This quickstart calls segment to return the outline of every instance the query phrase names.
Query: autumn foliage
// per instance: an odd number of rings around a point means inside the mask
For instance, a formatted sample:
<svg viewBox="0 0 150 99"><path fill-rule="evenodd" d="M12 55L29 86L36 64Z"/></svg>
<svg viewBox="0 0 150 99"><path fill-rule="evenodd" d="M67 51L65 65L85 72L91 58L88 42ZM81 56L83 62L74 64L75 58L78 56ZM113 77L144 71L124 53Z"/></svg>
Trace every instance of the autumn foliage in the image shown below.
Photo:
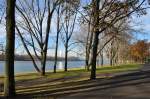
<svg viewBox="0 0 150 99"><path fill-rule="evenodd" d="M130 53L133 60L137 62L144 62L146 58L148 58L150 56L150 52L149 47L150 49L150 43L145 40L140 40L130 45Z"/></svg>

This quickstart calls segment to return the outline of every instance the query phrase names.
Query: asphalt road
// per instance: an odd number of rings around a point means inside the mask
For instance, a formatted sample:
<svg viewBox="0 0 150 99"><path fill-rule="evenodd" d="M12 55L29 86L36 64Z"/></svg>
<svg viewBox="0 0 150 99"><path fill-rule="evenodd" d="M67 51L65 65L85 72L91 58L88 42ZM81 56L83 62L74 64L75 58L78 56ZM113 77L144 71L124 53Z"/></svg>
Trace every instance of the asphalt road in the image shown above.
<svg viewBox="0 0 150 99"><path fill-rule="evenodd" d="M127 72L125 73L112 78L113 79L109 79L103 82L101 79L96 80L97 83L105 83L102 87L102 85L97 86L93 88L89 88L89 90L81 91L80 93L80 91L74 94L67 94L64 96L58 97L55 99L150 99L150 64L145 64L139 71L129 72L131 73ZM88 87L87 88L88 90Z"/></svg>

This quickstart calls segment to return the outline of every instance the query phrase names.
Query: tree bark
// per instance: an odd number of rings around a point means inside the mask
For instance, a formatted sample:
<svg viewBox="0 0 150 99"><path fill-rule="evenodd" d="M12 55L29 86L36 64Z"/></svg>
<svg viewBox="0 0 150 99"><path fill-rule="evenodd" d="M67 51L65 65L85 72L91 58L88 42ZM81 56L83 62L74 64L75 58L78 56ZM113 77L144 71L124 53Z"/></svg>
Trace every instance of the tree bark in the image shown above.
<svg viewBox="0 0 150 99"><path fill-rule="evenodd" d="M98 39L100 31L99 30L99 6L100 0L93 0L93 5L94 19L93 18L94 26L93 41L92 55L91 58L91 74L90 79L96 79L96 67L97 53L98 45L99 41L99 37Z"/></svg>
<svg viewBox="0 0 150 99"><path fill-rule="evenodd" d="M104 60L103 51L100 52L101 60L101 66L105 65L104 64Z"/></svg>
<svg viewBox="0 0 150 99"><path fill-rule="evenodd" d="M43 52L42 53L42 57L43 57L41 61L41 75L44 76L45 76L45 72L46 64L46 58L47 52L45 51Z"/></svg>
<svg viewBox="0 0 150 99"><path fill-rule="evenodd" d="M55 56L54 69L54 73L56 73L56 69L57 67L56 68L57 62L58 55L57 57L58 51L58 42L59 34L57 33L56 43Z"/></svg>
<svg viewBox="0 0 150 99"><path fill-rule="evenodd" d="M91 59L92 57L91 62L91 74L90 79L96 79L96 67L97 55L98 41L99 41L98 37L99 33L98 35L99 31L98 31L93 34L94 38L92 52L92 54Z"/></svg>
<svg viewBox="0 0 150 99"><path fill-rule="evenodd" d="M58 7L57 16L57 30L56 43L55 56L54 69L54 73L56 73L56 70L57 66L56 68L57 62L58 54L57 56L58 52L58 46L59 40L60 26L60 16L59 18L60 14L59 16L60 12L59 9L60 11L60 6Z"/></svg>
<svg viewBox="0 0 150 99"><path fill-rule="evenodd" d="M89 55L90 57L91 44L92 35L91 30L91 18L90 16L90 20L88 24L88 33L86 41L86 53L85 60L86 58L85 63L86 65L85 70L86 68L89 72L89 57L90 59ZM91 33L91 34L90 35L90 33Z"/></svg>
<svg viewBox="0 0 150 99"><path fill-rule="evenodd" d="M68 66L68 41L66 41L65 50L65 70L63 71L67 71L68 67L67 64Z"/></svg>
<svg viewBox="0 0 150 99"><path fill-rule="evenodd" d="M5 59L6 62L5 67L5 79L4 90L4 94L6 97L10 97L15 96L16 92L15 94L15 86L14 71L14 56L15 40L15 6L16 0L7 0L6 16L6 52L5 56L6 54Z"/></svg>
<svg viewBox="0 0 150 99"><path fill-rule="evenodd" d="M54 10L53 8L51 12L50 9L50 1L48 1L48 12L47 23L46 30L46 34L45 43L44 41L45 45L43 51L43 59L42 60L43 64L41 68L42 70L41 75L44 76L45 76L45 71L46 65L47 55L48 45L49 41L48 43L49 39L49 36L51 23L52 17Z"/></svg>
<svg viewBox="0 0 150 99"><path fill-rule="evenodd" d="M113 66L113 43L114 41L111 42L111 43L110 56L110 66Z"/></svg>

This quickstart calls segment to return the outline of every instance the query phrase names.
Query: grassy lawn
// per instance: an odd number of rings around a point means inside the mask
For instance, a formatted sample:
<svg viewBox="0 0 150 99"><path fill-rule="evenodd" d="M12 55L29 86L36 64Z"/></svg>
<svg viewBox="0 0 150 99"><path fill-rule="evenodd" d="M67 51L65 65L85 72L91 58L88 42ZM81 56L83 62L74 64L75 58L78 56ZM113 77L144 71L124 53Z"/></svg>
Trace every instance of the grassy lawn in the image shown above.
<svg viewBox="0 0 150 99"><path fill-rule="evenodd" d="M46 73L46 76L43 77L36 73L35 73L17 74L15 77L16 81L20 81L17 83L22 85L17 85L16 88L17 93L25 94L29 93L33 93L45 91L49 91L56 92L56 90L64 90L67 88L71 88L76 86L77 88L80 87L86 87L89 83L90 71L88 71L84 69L75 68L73 69L69 69L68 72L63 72L65 71L60 70L56 73L52 73L52 71ZM99 78L112 77L111 74L120 72L131 71L136 70L141 68L141 65L139 64L126 64L128 65L110 66L97 67L97 78ZM2 85L4 78L3 76L0 76L0 82ZM2 94L0 91L0 96L3 95L3 91ZM108 75L109 73L110 75Z"/></svg>
<svg viewBox="0 0 150 99"><path fill-rule="evenodd" d="M101 74L114 73L128 71L136 70L140 68L142 66L138 64L127 64L125 65L113 66L109 66L97 67L97 74ZM65 78L73 76L87 75L91 74L89 73L91 72L84 69L75 68L73 69L69 69L68 72L64 72L61 70L60 70L56 73L52 73L52 71L48 72L46 75L47 78L55 79L58 78ZM27 73L25 74L17 74L15 77L16 80L27 80L39 78L41 77L39 74L35 73ZM0 76L0 83L2 83L4 78L3 76Z"/></svg>

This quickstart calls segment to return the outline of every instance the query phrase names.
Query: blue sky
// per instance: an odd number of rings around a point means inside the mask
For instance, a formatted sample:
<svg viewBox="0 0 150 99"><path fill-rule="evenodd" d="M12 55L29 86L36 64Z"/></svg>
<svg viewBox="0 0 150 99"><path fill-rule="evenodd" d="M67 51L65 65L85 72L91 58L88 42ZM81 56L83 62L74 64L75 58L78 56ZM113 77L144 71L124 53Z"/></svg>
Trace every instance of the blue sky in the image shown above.
<svg viewBox="0 0 150 99"><path fill-rule="evenodd" d="M146 40L150 41L150 9L148 9L147 12L147 14L139 17L135 16L132 17L134 17L133 20L133 21L138 24L135 25L138 25L134 27L135 29L142 30L137 33L135 33L135 37L138 39L142 39L140 40L144 39L148 39Z"/></svg>

